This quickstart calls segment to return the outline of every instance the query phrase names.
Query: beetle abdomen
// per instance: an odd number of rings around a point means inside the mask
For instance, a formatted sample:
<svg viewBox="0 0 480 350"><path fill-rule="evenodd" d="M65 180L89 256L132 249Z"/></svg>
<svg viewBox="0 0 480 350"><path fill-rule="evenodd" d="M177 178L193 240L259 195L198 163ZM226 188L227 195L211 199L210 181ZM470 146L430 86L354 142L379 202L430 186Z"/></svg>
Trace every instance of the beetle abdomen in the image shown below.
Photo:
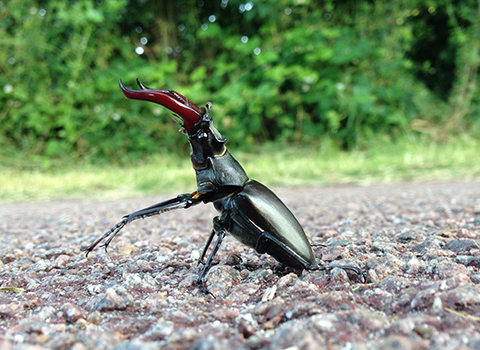
<svg viewBox="0 0 480 350"><path fill-rule="evenodd" d="M231 197L231 204L234 213L238 209L236 215L231 215L232 225L229 232L243 243L257 249L258 253L267 253L279 261L291 266L299 266L304 267L317 265L308 239L302 227L292 213L274 193L261 183L253 180L247 182L242 190ZM246 238L250 242L245 242Z"/></svg>

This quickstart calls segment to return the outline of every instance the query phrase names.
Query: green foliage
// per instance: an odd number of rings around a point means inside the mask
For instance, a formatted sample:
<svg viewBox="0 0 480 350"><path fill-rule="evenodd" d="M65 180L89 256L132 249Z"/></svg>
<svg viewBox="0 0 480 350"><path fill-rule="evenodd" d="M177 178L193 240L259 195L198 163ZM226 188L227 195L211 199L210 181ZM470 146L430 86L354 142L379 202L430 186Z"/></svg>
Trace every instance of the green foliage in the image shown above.
<svg viewBox="0 0 480 350"><path fill-rule="evenodd" d="M472 0L459 3L414 0L385 2L290 0L270 0L250 2L235 0L210 2L134 0L72 1L9 0L0 2L0 152L4 159L24 158L42 161L45 166L52 166L51 159L92 160L96 162L126 162L156 153L175 150L187 153L188 145L171 122L170 111L147 102L126 101L118 87L118 77L132 88L137 77L149 87L175 89L198 104L213 101L212 113L221 132L236 146L250 147L257 143L268 141L313 145L317 147L328 144L347 149L368 145L369 140L379 135L392 139L418 131L443 138L452 129L477 131L480 98L477 87L480 41L478 4ZM136 47L144 50L141 56L135 52ZM440 34L433 29L446 27Z"/></svg>

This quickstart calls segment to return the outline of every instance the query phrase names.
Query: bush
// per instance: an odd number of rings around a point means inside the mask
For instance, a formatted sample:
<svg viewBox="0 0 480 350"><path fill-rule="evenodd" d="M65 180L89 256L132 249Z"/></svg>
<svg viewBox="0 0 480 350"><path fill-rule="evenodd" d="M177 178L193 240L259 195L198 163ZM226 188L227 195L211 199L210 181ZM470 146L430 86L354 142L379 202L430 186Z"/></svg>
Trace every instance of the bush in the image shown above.
<svg viewBox="0 0 480 350"><path fill-rule="evenodd" d="M169 111L153 104L125 100L118 87L118 77L131 88L137 76L149 87L175 89L198 104L213 101L212 113L220 130L232 144L243 147L266 141L320 145L326 141L347 149L368 144L368 140L376 135L392 139L416 129L425 132L418 125L436 128L474 129L475 111L479 109L479 97L476 83L479 58L478 11L468 10L476 4L434 5L418 1L379 3L346 1L341 4L332 1L280 0L244 3L236 0L212 2L197 1L197 6L190 1L163 2L139 0L58 1L11 0L0 3L0 70L0 147L4 157L24 157L28 159L86 159L98 162L122 162L169 150L187 151L188 147L170 120ZM453 29L435 40L421 36L441 22ZM427 53L419 54L422 41L434 46L426 49L436 53L448 51L439 64ZM455 76L453 84L435 85L435 76Z"/></svg>

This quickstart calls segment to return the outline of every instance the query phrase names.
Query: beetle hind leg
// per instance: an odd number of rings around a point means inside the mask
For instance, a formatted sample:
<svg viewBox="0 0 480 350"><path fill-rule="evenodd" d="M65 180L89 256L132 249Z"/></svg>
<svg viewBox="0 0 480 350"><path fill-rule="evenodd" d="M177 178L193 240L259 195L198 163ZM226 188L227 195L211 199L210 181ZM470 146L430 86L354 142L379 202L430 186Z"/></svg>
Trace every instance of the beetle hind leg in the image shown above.
<svg viewBox="0 0 480 350"><path fill-rule="evenodd" d="M335 266L321 266L311 267L307 268L307 270L314 271L323 271L321 270L329 271L335 268L338 268L355 272L359 277L361 281L364 281L364 277L363 273L360 268L354 266L346 265L339 265Z"/></svg>
<svg viewBox="0 0 480 350"><path fill-rule="evenodd" d="M255 249L258 253L262 254L266 253L274 257L278 261L286 264L292 266L294 262L296 267L300 267L306 270L309 266L313 265L300 256L289 247L285 244L270 234L264 231L261 234L256 243Z"/></svg>
<svg viewBox="0 0 480 350"><path fill-rule="evenodd" d="M319 266L313 265L304 259L302 258L286 245L268 233L263 231L257 242L256 248L257 252L262 253L268 253L275 257L278 261L282 262L281 257L277 254L273 255L271 251L267 251L273 247L275 247L277 252L279 251L283 254L289 258L290 264L293 260L297 262L298 266L299 266L306 270L313 271L319 271L324 270L329 271L337 267L346 270L352 271L359 275L361 280L365 279L361 270L361 269L354 266L345 265L337 266Z"/></svg>

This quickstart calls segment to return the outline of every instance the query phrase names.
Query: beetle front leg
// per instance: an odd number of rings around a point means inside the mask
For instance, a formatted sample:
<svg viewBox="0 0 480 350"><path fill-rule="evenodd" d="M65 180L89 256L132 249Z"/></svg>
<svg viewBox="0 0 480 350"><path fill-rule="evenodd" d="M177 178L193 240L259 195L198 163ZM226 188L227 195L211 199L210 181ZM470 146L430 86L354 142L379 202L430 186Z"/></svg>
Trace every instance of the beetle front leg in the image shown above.
<svg viewBox="0 0 480 350"><path fill-rule="evenodd" d="M105 239L109 237L107 241L103 244L106 252L108 246L116 235L117 235L124 226L133 221L160 214L167 211L183 208L188 208L201 202L196 192L192 194L182 194L172 199L158 203L149 207L145 208L124 216L121 222L118 223L114 226L95 242L86 248L81 250L86 252L86 257L98 245Z"/></svg>

